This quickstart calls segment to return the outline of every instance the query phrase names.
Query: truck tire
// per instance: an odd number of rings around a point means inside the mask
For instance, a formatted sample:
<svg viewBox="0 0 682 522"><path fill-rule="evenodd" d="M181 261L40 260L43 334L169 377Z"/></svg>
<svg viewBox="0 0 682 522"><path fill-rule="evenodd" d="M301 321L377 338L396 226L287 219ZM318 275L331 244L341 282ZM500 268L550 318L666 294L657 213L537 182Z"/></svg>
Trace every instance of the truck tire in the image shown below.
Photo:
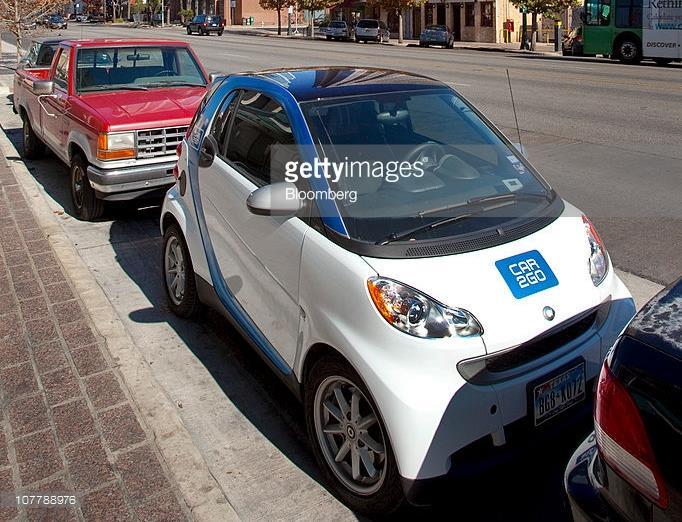
<svg viewBox="0 0 682 522"><path fill-rule="evenodd" d="M642 54L641 45L636 38L626 36L616 44L616 54L621 62L625 64L632 65L638 64L642 58Z"/></svg>
<svg viewBox="0 0 682 522"><path fill-rule="evenodd" d="M22 117L23 123L23 156L28 159L41 159L45 154L45 145L32 129L32 126L27 115L23 113Z"/></svg>
<svg viewBox="0 0 682 522"><path fill-rule="evenodd" d="M77 217L85 221L92 221L102 216L104 211L104 202L96 197L95 192L90 185L87 176L87 172L88 162L79 154L75 154L70 164L71 193L74 210Z"/></svg>

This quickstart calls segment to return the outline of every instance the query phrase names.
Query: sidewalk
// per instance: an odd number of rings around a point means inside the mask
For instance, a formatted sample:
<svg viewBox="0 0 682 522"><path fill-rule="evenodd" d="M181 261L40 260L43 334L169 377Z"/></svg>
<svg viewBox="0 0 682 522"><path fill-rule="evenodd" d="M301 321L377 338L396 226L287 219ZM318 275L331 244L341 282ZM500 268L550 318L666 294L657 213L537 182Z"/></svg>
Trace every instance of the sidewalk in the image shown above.
<svg viewBox="0 0 682 522"><path fill-rule="evenodd" d="M39 226L19 185L4 157L0 157L0 425L0 520L26 519L75 520L188 520L189 512L159 455L159 451L130 394L103 339L93 330L91 320L62 269L49 242ZM77 495L76 506L17 507L14 494Z"/></svg>

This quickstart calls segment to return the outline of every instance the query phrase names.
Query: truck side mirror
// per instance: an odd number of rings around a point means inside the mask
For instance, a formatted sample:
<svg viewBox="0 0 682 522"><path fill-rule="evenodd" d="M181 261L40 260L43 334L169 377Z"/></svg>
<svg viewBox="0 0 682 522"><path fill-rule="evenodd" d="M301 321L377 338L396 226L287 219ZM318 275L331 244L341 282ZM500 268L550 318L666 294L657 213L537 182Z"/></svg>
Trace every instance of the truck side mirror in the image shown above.
<svg viewBox="0 0 682 522"><path fill-rule="evenodd" d="M54 85L53 81L47 80L34 80L32 88L33 93L39 96L43 96L52 95L54 91Z"/></svg>
<svg viewBox="0 0 682 522"><path fill-rule="evenodd" d="M303 201L299 197L299 191L295 184L290 182L278 182L258 188L248 196L246 203L248 210L255 215L276 216L286 216L290 217L294 215L304 206Z"/></svg>

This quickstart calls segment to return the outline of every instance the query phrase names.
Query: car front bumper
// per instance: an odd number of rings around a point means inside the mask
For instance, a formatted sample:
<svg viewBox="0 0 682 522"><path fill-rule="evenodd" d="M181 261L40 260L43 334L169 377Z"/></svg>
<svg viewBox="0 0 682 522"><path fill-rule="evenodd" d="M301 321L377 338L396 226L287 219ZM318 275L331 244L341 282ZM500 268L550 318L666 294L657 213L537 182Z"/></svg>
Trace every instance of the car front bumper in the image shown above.
<svg viewBox="0 0 682 522"><path fill-rule="evenodd" d="M91 186L95 191L98 198L106 200L129 200L134 199L154 191L166 190L175 183L173 172L176 160L148 165L105 169L92 165L88 166L87 174Z"/></svg>

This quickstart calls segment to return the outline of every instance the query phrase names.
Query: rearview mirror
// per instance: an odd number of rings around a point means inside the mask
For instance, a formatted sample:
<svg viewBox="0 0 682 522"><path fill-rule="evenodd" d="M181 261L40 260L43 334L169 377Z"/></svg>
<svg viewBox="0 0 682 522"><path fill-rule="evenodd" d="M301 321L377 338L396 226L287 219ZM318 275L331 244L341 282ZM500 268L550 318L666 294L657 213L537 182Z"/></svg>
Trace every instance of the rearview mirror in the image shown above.
<svg viewBox="0 0 682 522"><path fill-rule="evenodd" d="M40 96L43 95L52 95L54 90L54 85L53 81L45 80L34 80L32 88L33 93Z"/></svg>
<svg viewBox="0 0 682 522"><path fill-rule="evenodd" d="M209 134L204 139L202 143L199 151L198 166L204 168L210 167L214 161L216 153L218 149L218 145L214 137Z"/></svg>
<svg viewBox="0 0 682 522"><path fill-rule="evenodd" d="M303 206L303 200L299 198L299 191L295 184L290 182L279 182L261 187L250 194L247 199L246 204L250 212L257 215L276 216L294 216Z"/></svg>

